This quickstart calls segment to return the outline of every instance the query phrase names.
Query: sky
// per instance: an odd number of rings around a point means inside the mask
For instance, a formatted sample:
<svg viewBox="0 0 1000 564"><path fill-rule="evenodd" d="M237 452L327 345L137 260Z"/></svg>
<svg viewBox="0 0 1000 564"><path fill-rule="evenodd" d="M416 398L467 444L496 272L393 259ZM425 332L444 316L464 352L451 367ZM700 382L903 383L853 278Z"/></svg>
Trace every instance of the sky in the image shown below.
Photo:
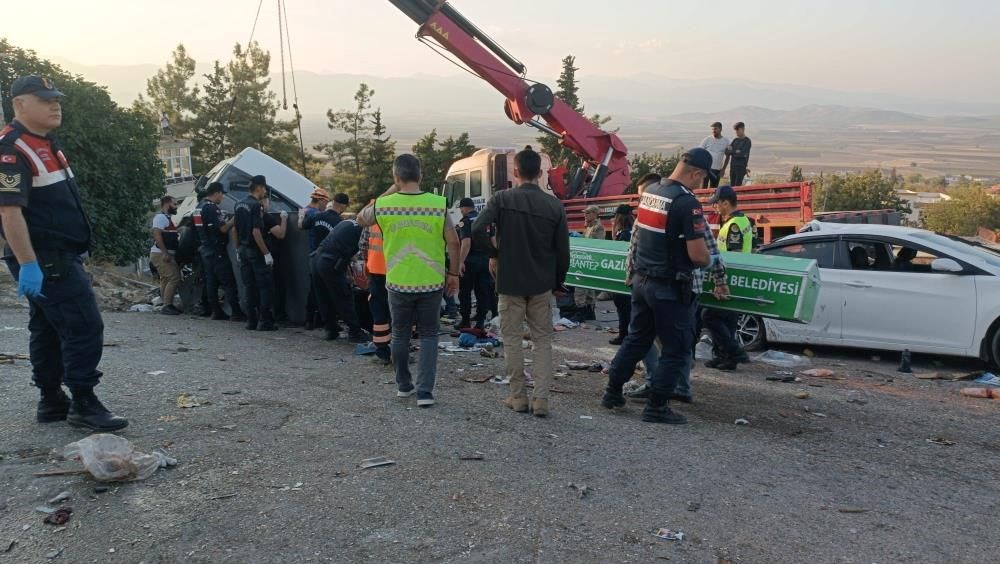
<svg viewBox="0 0 1000 564"><path fill-rule="evenodd" d="M683 0L454 0L451 4L528 66L528 76L554 83L562 56L574 54L583 73L607 76L650 74L689 79L718 78L803 85L836 90L889 92L968 102L990 102L1000 98L1000 74L995 56L1000 48L1000 2L993 0L797 0ZM87 65L163 64L179 42L201 63L228 59L234 43L248 40L259 0L51 0L44 3L44 31L30 25L6 25L0 33L17 46L34 49L43 57L67 59ZM460 71L415 41L416 25L386 0L285 0L295 70L387 76L453 75ZM276 58L279 49L277 0L264 0L254 38Z"/></svg>

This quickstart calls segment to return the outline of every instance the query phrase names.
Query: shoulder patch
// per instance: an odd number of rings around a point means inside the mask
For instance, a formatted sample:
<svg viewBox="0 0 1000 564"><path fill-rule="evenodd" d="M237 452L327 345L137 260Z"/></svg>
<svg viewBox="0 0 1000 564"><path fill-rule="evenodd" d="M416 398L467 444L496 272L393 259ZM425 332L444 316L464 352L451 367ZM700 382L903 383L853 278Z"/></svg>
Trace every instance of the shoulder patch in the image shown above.
<svg viewBox="0 0 1000 564"><path fill-rule="evenodd" d="M16 155L12 154L4 154L0 156L0 163L5 164L17 164L17 159Z"/></svg>
<svg viewBox="0 0 1000 564"><path fill-rule="evenodd" d="M9 175L4 173L0 173L0 191L9 192L19 192L22 178L21 173L18 173Z"/></svg>

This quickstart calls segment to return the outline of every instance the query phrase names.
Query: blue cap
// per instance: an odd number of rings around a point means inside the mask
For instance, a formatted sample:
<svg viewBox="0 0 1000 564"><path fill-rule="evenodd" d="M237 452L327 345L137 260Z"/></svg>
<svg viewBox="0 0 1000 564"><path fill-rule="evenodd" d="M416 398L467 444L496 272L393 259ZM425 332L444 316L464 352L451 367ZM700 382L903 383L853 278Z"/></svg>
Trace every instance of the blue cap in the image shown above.
<svg viewBox="0 0 1000 564"><path fill-rule="evenodd" d="M43 77L31 75L17 78L12 84L10 92L11 98L28 94L33 94L43 99L48 100L64 97L64 94L56 89L54 84L50 79Z"/></svg>
<svg viewBox="0 0 1000 564"><path fill-rule="evenodd" d="M718 175L712 170L713 159L710 153L703 148L698 147L689 150L682 155L683 162L693 167L706 171L710 178L714 180Z"/></svg>
<svg viewBox="0 0 1000 564"><path fill-rule="evenodd" d="M722 200L730 201L731 202L736 201L737 197L736 190L732 187L727 185L725 186L721 186L717 188L714 195L708 201L709 204L714 204Z"/></svg>

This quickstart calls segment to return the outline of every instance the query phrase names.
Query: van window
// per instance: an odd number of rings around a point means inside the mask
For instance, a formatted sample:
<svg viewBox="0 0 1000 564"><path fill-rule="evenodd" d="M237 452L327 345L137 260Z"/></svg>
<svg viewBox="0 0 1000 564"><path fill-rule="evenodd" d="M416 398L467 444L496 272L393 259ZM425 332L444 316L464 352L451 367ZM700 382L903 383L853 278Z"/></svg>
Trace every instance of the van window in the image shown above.
<svg viewBox="0 0 1000 564"><path fill-rule="evenodd" d="M458 201L465 196L467 172L460 172L447 177L445 185L445 195L448 208L452 207L453 203Z"/></svg>
<svg viewBox="0 0 1000 564"><path fill-rule="evenodd" d="M482 170L476 170L470 172L470 197L474 198L482 196Z"/></svg>

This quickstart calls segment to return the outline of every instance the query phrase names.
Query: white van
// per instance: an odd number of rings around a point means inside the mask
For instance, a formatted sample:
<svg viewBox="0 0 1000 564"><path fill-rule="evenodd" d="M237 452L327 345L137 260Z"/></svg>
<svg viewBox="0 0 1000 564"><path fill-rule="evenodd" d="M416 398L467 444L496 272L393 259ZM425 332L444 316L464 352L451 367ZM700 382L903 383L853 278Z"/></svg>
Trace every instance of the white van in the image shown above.
<svg viewBox="0 0 1000 564"><path fill-rule="evenodd" d="M494 193L514 186L514 157L520 149L510 148L482 148L469 157L458 160L450 166L443 186L438 189L438 193L446 197L450 215L456 223L461 220L461 213L458 208L459 201L466 196L475 202L477 211L481 210ZM551 193L548 184L548 172L552 167L551 161L547 154L542 153L542 174L538 183L543 189Z"/></svg>

